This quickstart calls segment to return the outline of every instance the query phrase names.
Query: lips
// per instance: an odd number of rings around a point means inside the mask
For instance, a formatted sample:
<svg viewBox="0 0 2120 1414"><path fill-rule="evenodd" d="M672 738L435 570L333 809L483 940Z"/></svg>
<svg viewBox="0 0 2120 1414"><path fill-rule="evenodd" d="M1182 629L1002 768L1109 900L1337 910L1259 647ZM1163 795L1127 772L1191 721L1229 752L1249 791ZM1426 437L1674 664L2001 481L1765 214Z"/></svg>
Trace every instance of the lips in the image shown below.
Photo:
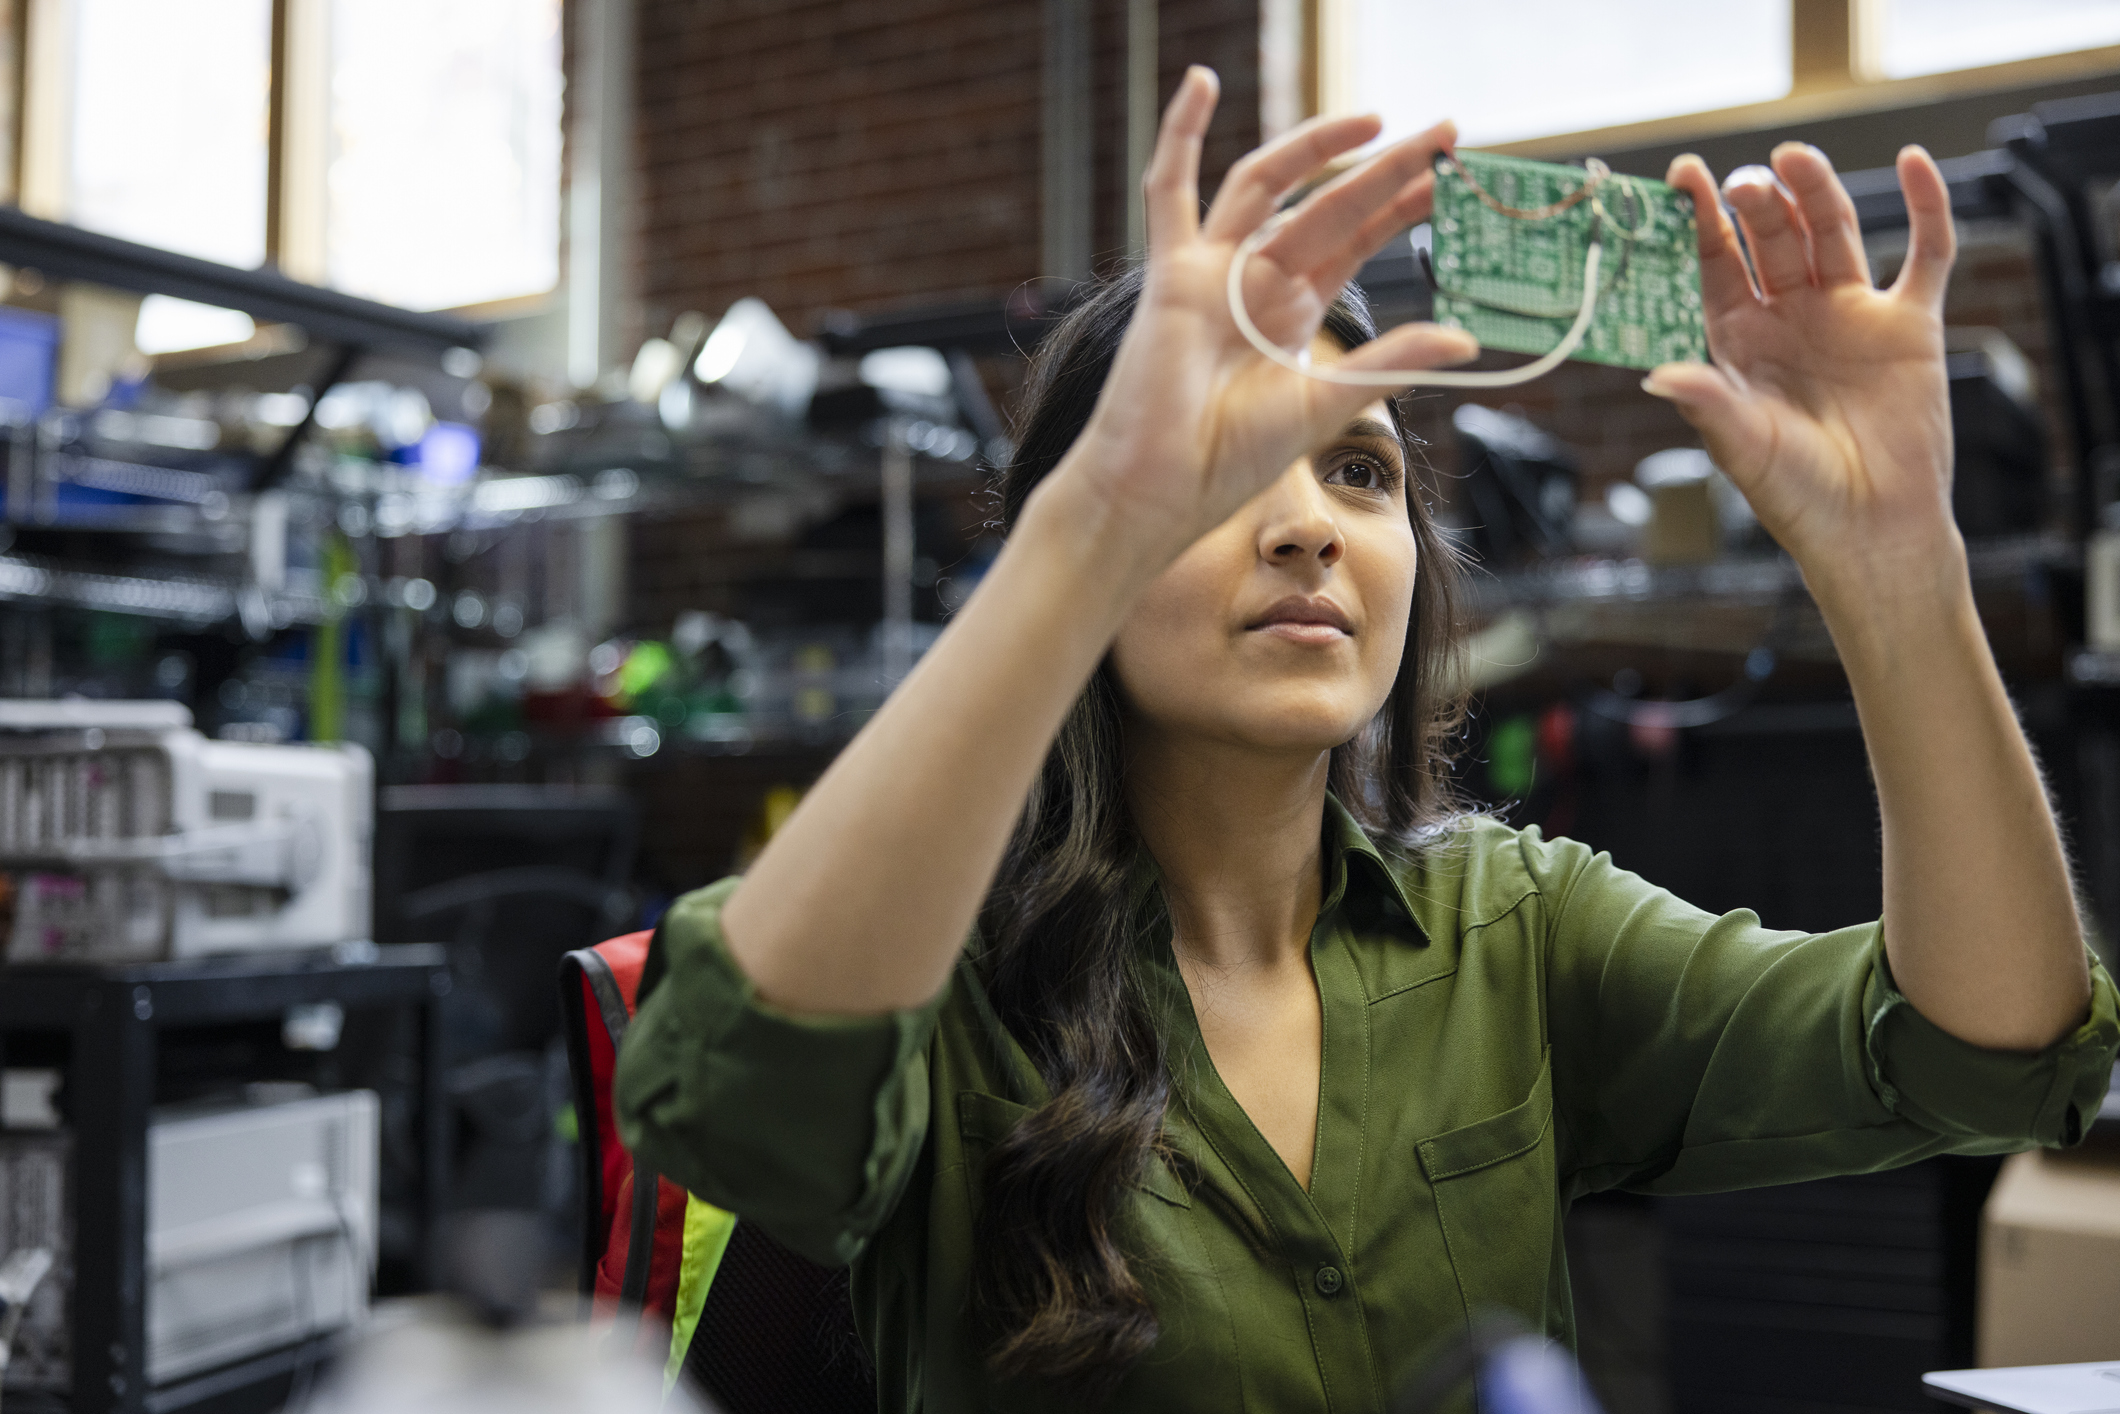
<svg viewBox="0 0 2120 1414"><path fill-rule="evenodd" d="M1353 625L1343 610L1329 599L1290 596L1278 601L1246 626L1249 631L1269 633L1276 637L1297 643L1326 644L1353 637Z"/></svg>

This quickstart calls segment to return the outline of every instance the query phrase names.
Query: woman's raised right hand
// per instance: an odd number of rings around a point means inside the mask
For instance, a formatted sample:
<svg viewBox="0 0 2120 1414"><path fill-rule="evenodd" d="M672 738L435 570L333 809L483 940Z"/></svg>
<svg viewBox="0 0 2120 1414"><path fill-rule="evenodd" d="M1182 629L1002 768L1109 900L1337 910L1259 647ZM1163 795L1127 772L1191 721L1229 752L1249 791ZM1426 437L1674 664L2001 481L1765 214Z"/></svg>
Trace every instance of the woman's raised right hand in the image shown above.
<svg viewBox="0 0 2120 1414"><path fill-rule="evenodd" d="M1213 71L1195 65L1166 109L1144 185L1150 238L1144 292L1090 422L1052 479L1089 496L1101 524L1159 568L1337 431L1379 392L1306 378L1263 357L1240 334L1226 302L1228 267L1240 243L1274 215L1279 200L1332 159L1373 139L1382 127L1377 117L1315 118L1234 164L1203 221L1197 178L1203 141L1219 92ZM1246 307L1267 337L1292 350L1308 347L1331 303L1364 261L1397 231L1428 216L1433 194L1432 159L1455 142L1448 122L1378 152L1307 198L1250 261L1243 284ZM1420 368L1465 361L1479 351L1470 335L1431 324L1409 324L1394 329L1341 360L1346 369Z"/></svg>

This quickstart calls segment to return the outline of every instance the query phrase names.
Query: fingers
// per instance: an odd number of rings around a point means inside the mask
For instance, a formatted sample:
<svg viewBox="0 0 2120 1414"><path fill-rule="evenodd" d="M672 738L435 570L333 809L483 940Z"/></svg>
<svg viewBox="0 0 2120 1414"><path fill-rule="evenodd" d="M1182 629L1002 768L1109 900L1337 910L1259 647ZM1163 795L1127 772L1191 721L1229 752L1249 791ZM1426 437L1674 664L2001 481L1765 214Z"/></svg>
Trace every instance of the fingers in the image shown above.
<svg viewBox="0 0 2120 1414"><path fill-rule="evenodd" d="M1382 122L1374 116L1311 119L1273 142L1249 153L1232 166L1213 202L1202 231L1209 238L1234 242L1251 233L1272 214L1280 197L1331 159L1376 137Z"/></svg>
<svg viewBox="0 0 2120 1414"><path fill-rule="evenodd" d="M1309 197L1263 249L1282 269L1300 273L1346 265L1352 251L1348 275L1392 233L1424 216L1433 190L1432 162L1438 153L1449 149L1455 141L1455 126L1446 121L1415 137L1401 141L1340 176Z"/></svg>
<svg viewBox="0 0 2120 1414"><path fill-rule="evenodd" d="M1355 278L1363 264L1387 244L1394 236L1429 216L1433 206L1434 174L1424 173L1415 178L1353 230L1308 275L1315 289L1333 292Z"/></svg>
<svg viewBox="0 0 2120 1414"><path fill-rule="evenodd" d="M1340 358L1335 366L1349 371L1403 368L1438 368L1469 361L1479 355L1480 343L1468 332L1431 323L1410 323L1397 326ZM1373 388L1364 397L1364 402L1377 396Z"/></svg>
<svg viewBox="0 0 2120 1414"><path fill-rule="evenodd" d="M1657 366L1642 381L1643 390L1672 403L1684 418L1700 431L1714 460L1749 497L1754 492L1755 471L1764 464L1757 450L1773 445L1774 433L1767 413L1725 370L1706 364L1674 363Z"/></svg>
<svg viewBox="0 0 2120 1414"><path fill-rule="evenodd" d="M1143 178L1145 215L1150 249L1161 243L1186 240L1197 232L1199 221L1198 175L1203 141L1219 95L1219 80L1212 70L1194 64L1187 71L1162 118L1155 147Z"/></svg>
<svg viewBox="0 0 2120 1414"><path fill-rule="evenodd" d="M1932 157L1921 147L1911 145L1899 151L1897 170L1909 217L1910 235L1907 256L1893 289L1896 295L1940 307L1955 256L1956 240L1948 188Z"/></svg>
<svg viewBox="0 0 2120 1414"><path fill-rule="evenodd" d="M1824 153L1809 144L1790 142L1776 146L1770 160L1774 171L1793 197L1809 239L1812 268L1821 286L1858 283L1868 288L1872 282L1854 205Z"/></svg>
<svg viewBox="0 0 2120 1414"><path fill-rule="evenodd" d="M1692 198L1696 216L1704 309L1710 320L1756 302L1756 297L1736 232L1724 210L1716 183L1703 160L1689 153L1673 160L1665 181Z"/></svg>
<svg viewBox="0 0 2120 1414"><path fill-rule="evenodd" d="M1741 224L1761 293L1768 297L1801 289L1812 282L1812 269L1805 234L1794 202L1771 169L1755 165L1737 168L1724 182L1724 193Z"/></svg>
<svg viewBox="0 0 2120 1414"><path fill-rule="evenodd" d="M1343 371L1380 371L1437 368L1463 363L1477 357L1481 346L1468 332L1429 323L1409 323L1394 328L1336 360L1332 366ZM1308 386L1314 429L1321 437L1337 431L1351 416L1387 390L1316 381Z"/></svg>

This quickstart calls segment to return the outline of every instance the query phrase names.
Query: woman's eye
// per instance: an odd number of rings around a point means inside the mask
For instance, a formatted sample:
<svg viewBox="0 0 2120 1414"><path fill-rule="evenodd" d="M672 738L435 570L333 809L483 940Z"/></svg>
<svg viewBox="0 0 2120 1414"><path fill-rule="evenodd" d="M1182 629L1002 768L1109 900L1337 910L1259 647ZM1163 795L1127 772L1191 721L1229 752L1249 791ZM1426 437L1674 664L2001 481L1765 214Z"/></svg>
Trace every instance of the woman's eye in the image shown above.
<svg viewBox="0 0 2120 1414"><path fill-rule="evenodd" d="M1327 483L1368 491L1388 491L1392 484L1392 471L1375 461L1358 458L1344 462L1326 477Z"/></svg>

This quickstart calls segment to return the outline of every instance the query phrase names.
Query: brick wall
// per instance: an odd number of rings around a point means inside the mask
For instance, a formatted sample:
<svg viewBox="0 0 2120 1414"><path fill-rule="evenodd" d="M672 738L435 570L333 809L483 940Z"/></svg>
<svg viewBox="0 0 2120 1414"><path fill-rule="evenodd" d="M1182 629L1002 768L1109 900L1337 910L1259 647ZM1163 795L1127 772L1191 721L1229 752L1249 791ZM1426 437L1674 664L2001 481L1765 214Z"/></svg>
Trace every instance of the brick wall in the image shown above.
<svg viewBox="0 0 2120 1414"><path fill-rule="evenodd" d="M1215 69L1222 82L1222 97L1204 147L1201 180L1203 200L1211 198L1230 165L1260 142L1259 0L1165 0L1159 7L1157 111L1173 94L1188 65L1199 63ZM1126 167L1126 0L1091 0L1093 71L1092 89L1095 214L1092 232L1095 270L1107 273L1127 258L1126 231L1127 200L1134 176Z"/></svg>
<svg viewBox="0 0 2120 1414"><path fill-rule="evenodd" d="M800 333L823 308L919 303L1003 291L1039 272L1041 12L1038 0L895 0L889 5L833 0L644 0L638 13L637 133L641 214L639 290L649 331L686 308L714 315L740 295L761 296Z"/></svg>
<svg viewBox="0 0 2120 1414"><path fill-rule="evenodd" d="M1039 272L1044 5L1034 0L642 0L638 13L639 290L645 331L657 332L685 308L714 314L745 293L763 297L799 333L826 307L866 309L1002 294ZM1223 76L1224 102L1208 141L1206 187L1258 138L1257 0L1169 0L1161 6L1161 94L1168 96L1187 62L1211 63ZM1124 2L1093 0L1096 247L1108 259L1124 246Z"/></svg>
<svg viewBox="0 0 2120 1414"><path fill-rule="evenodd" d="M1160 17L1160 98L1167 100L1189 63L1204 63L1216 69L1221 81L1221 100L1205 146L1202 171L1202 194L1210 198L1230 164L1258 145L1260 137L1259 0L1163 0Z"/></svg>

